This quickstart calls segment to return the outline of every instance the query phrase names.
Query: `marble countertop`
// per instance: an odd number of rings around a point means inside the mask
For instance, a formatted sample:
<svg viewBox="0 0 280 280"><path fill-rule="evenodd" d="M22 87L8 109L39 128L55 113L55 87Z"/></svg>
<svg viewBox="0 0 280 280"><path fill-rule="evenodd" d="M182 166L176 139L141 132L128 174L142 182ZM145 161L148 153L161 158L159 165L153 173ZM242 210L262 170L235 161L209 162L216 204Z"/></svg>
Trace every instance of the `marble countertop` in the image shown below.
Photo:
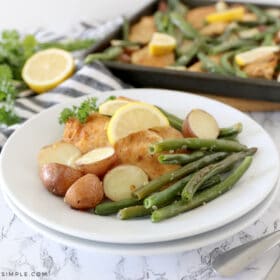
<svg viewBox="0 0 280 280"><path fill-rule="evenodd" d="M280 195L263 216L252 225L230 238L200 249L171 255L130 257L123 255L113 256L71 248L52 241L37 233L20 221L7 206L0 191L0 226L1 230L0 241L0 279L21 279L76 280L80 279L87 280L201 280L211 279L216 280L225 279L216 276L211 267L211 260L218 254L231 248L273 231L280 229ZM231 279L236 280L246 280L251 279L258 280L263 279L280 255L279 247L277 247L260 257L243 272ZM267 130L275 142L280 152L280 112L272 113L255 113L249 114ZM13 276L8 274L13 271ZM15 272L20 273L15 276Z"/></svg>

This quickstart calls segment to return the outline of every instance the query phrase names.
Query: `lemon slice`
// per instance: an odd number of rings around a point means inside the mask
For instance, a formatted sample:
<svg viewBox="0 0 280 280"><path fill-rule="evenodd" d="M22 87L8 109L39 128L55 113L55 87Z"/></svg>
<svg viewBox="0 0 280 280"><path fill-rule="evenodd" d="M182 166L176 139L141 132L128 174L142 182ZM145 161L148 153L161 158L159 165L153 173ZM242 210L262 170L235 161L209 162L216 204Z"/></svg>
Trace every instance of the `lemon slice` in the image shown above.
<svg viewBox="0 0 280 280"><path fill-rule="evenodd" d="M27 85L35 92L40 93L51 89L55 87L71 75L74 71L75 67L74 60L71 54L63 50L59 49L52 48L38 52L29 58L23 67L22 76Z"/></svg>
<svg viewBox="0 0 280 280"><path fill-rule="evenodd" d="M111 100L104 103L99 106L99 113L104 115L113 116L116 111L120 108L128 104L128 103L132 103L130 101L122 99L114 99L116 100Z"/></svg>
<svg viewBox="0 0 280 280"><path fill-rule="evenodd" d="M172 36L162 33L156 33L158 32L154 33L151 40L149 44L149 53L154 56L159 56L164 55L170 53L175 49L176 45L176 41Z"/></svg>
<svg viewBox="0 0 280 280"><path fill-rule="evenodd" d="M139 131L148 129L154 127L169 126L169 121L161 111L154 106L145 103L137 102L132 102L118 109L113 116L110 121L107 130L107 134L109 141L112 145L117 141L122 138L132 133Z"/></svg>
<svg viewBox="0 0 280 280"><path fill-rule="evenodd" d="M255 48L254 49L241 53L237 54L235 57L235 62L240 66L244 66L251 63L255 62L257 60L274 53L279 51L280 49L278 46L265 46L261 47Z"/></svg>
<svg viewBox="0 0 280 280"><path fill-rule="evenodd" d="M242 19L245 13L245 9L242 7L237 7L239 8L234 8L219 12L217 12L210 14L206 17L206 21L209 23L222 22L229 22L233 21L240 20Z"/></svg>

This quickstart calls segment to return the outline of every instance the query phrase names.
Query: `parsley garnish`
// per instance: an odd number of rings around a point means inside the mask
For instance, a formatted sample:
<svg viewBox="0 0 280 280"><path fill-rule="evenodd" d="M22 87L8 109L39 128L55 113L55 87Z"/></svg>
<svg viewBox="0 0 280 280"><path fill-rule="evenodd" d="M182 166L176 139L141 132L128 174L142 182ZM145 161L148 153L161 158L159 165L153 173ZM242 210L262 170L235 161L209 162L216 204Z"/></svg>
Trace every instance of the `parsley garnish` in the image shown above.
<svg viewBox="0 0 280 280"><path fill-rule="evenodd" d="M78 122L84 123L86 122L90 114L98 111L97 102L97 98L89 98L83 102L79 107L75 106L72 106L72 108L65 108L61 113L59 119L59 123L62 124L66 123L69 119L74 118L75 118L80 121Z"/></svg>

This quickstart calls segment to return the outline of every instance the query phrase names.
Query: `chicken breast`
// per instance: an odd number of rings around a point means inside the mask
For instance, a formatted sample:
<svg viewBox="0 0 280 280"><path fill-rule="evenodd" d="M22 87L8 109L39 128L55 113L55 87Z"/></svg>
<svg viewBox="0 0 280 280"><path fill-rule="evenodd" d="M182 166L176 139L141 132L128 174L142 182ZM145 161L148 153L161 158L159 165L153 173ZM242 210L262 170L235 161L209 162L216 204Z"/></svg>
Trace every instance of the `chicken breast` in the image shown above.
<svg viewBox="0 0 280 280"><path fill-rule="evenodd" d="M200 30L200 33L207 36L217 36L223 34L226 29L226 28L228 25L228 23L222 22L215 22L217 23L212 23L207 25Z"/></svg>
<svg viewBox="0 0 280 280"><path fill-rule="evenodd" d="M201 29L205 24L205 18L210 14L216 12L216 7L213 5L210 6L198 7L190 10L187 14L186 18L188 22L192 24L193 27L197 29Z"/></svg>
<svg viewBox="0 0 280 280"><path fill-rule="evenodd" d="M158 134L160 133L165 136L174 138L176 135L173 128L165 128L163 129L157 129L161 131L158 133L152 130L146 130L138 132L131 134L126 137L119 140L115 145L115 149L119 160L119 164L130 164L135 165L143 169L149 177L150 179L154 179L166 173L174 170L180 167L176 165L164 165L159 163L157 159L159 154L153 155L149 154L148 149L150 144L158 142L164 139ZM182 135L177 134L178 138ZM170 132L167 131L170 129Z"/></svg>
<svg viewBox="0 0 280 280"><path fill-rule="evenodd" d="M101 147L110 146L107 136L106 129L110 119L109 117L97 113L93 113L88 119L86 123L83 124L78 121L79 120L73 119L68 120L65 126L63 136L63 141L70 143L76 146L83 154L95 148Z"/></svg>
<svg viewBox="0 0 280 280"><path fill-rule="evenodd" d="M272 81L278 61L278 57L277 54L273 54L263 58L253 63L246 65L243 69L243 70L249 77L254 78L264 78Z"/></svg>
<svg viewBox="0 0 280 280"><path fill-rule="evenodd" d="M149 47L146 47L142 49L133 53L131 59L132 63L135 64L146 66L159 67L166 67L175 63L175 58L174 53L169 53L165 55L158 56L154 56L150 55L148 48Z"/></svg>
<svg viewBox="0 0 280 280"><path fill-rule="evenodd" d="M144 16L146 17L142 17L140 21L132 26L131 29L131 31L129 35L129 40L135 42L146 44L150 41L154 32L156 32L156 29L153 16Z"/></svg>

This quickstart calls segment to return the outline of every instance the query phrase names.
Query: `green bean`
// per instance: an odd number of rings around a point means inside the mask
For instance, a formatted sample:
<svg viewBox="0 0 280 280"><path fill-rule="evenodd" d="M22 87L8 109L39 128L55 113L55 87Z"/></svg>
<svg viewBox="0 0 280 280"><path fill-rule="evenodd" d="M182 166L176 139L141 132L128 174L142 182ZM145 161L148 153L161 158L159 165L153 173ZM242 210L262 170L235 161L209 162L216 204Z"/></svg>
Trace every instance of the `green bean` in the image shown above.
<svg viewBox="0 0 280 280"><path fill-rule="evenodd" d="M198 53L198 55L197 55L202 64L202 67L206 70L211 73L215 73L225 75L227 75L227 73L221 66L217 64L209 58L204 54L202 53Z"/></svg>
<svg viewBox="0 0 280 280"><path fill-rule="evenodd" d="M258 7L252 4L247 4L246 6L248 10L252 12L256 15L258 19L258 23L260 24L264 24L268 22L268 16L263 9L261 9Z"/></svg>
<svg viewBox="0 0 280 280"><path fill-rule="evenodd" d="M141 203L138 199L134 198L128 198L130 199L126 199L114 202L104 202L100 204L95 207L94 213L98 215L109 215L115 213L116 213L121 209L126 207L138 205L140 203Z"/></svg>
<svg viewBox="0 0 280 280"><path fill-rule="evenodd" d="M272 33L266 33L262 43L261 45L264 46L271 46L275 44L274 41L274 34Z"/></svg>
<svg viewBox="0 0 280 280"><path fill-rule="evenodd" d="M195 174L191 174L186 177L180 180L174 184L165 189L165 190L158 192L152 194L145 199L144 200L144 206L147 208L158 208L163 207L169 204L178 196L181 195L182 190L189 181L194 175ZM210 187L221 182L221 176L217 175L211 178L203 184L200 188L200 190L202 190Z"/></svg>
<svg viewBox="0 0 280 280"><path fill-rule="evenodd" d="M236 62L234 62L233 66L234 64L235 74L236 76L242 78L247 78L248 76L245 72L240 69L239 64L238 66Z"/></svg>
<svg viewBox="0 0 280 280"><path fill-rule="evenodd" d="M166 31L166 27L164 19L164 15L165 16L161 11L157 11L154 16L154 20L157 31L163 33Z"/></svg>
<svg viewBox="0 0 280 280"><path fill-rule="evenodd" d="M187 53L185 53L178 58L175 64L175 65L179 65L183 66L188 65L191 61L197 54L199 51L201 47L203 42L199 39L194 42L190 48Z"/></svg>
<svg viewBox="0 0 280 280"><path fill-rule="evenodd" d="M211 52L211 54L216 54L228 51L232 49L234 49L247 46L246 47L250 46L253 47L257 46L257 42L254 40L240 39L236 39L234 40L226 41L224 42L219 45L212 47Z"/></svg>
<svg viewBox="0 0 280 280"><path fill-rule="evenodd" d="M133 206L121 209L118 213L117 216L119 219L124 220L133 218L137 217L141 217L149 215L152 213L152 209L148 209L146 208L142 205L136 205L138 206Z"/></svg>
<svg viewBox="0 0 280 280"><path fill-rule="evenodd" d="M129 33L130 27L129 22L127 18L125 18L123 19L122 32L122 36L124 41L128 41L129 39Z"/></svg>
<svg viewBox="0 0 280 280"><path fill-rule="evenodd" d="M157 191L162 187L169 183L175 182L180 179L210 164L211 163L215 162L224 158L228 155L224 152L218 152L220 153L216 153L209 155L208 155L196 161L190 163L174 171L169 172L153 180L134 191L133 195L140 200L146 197L152 193Z"/></svg>
<svg viewBox="0 0 280 280"><path fill-rule="evenodd" d="M124 40L113 40L109 43L111 43L111 46L116 47L139 47L137 48L141 47L141 44L137 42L135 42Z"/></svg>
<svg viewBox="0 0 280 280"><path fill-rule="evenodd" d="M195 195L191 201L185 201L181 200L172 204L162 208L154 211L151 216L152 222L159 222L163 220L177 215L200 206L220 196L224 193L230 190L236 182L240 179L250 166L252 161L252 157L246 157L242 162L225 180L218 184Z"/></svg>
<svg viewBox="0 0 280 280"><path fill-rule="evenodd" d="M175 199L175 197L181 194L181 192L185 186L189 181L193 175L194 174L191 174L178 181L162 191L151 194L151 195L144 199L144 205L146 208L150 208L155 207L159 208L165 205L169 202Z"/></svg>
<svg viewBox="0 0 280 280"><path fill-rule="evenodd" d="M242 132L243 128L243 127L242 123L238 122L240 123L237 123L229 127L221 128L220 129L219 136L217 137L222 138L227 137L229 136L236 135Z"/></svg>
<svg viewBox="0 0 280 280"><path fill-rule="evenodd" d="M157 143L151 144L148 151L152 154L158 153L164 151L172 151L180 149L191 149L195 150L199 149L214 151L237 152L248 149L246 146L235 142L221 139L211 139L191 138L186 138L182 139L170 139Z"/></svg>
<svg viewBox="0 0 280 280"><path fill-rule="evenodd" d="M198 33L192 26L192 25L187 22L182 15L179 14L175 12L171 12L170 15L170 19L173 24L178 28L179 28L184 35L187 39L192 39L197 38L199 34Z"/></svg>
<svg viewBox="0 0 280 280"><path fill-rule="evenodd" d="M172 114L157 106L157 107L167 118L168 119L171 126L180 131L182 131L183 121L184 120L182 120L176 116Z"/></svg>
<svg viewBox="0 0 280 280"><path fill-rule="evenodd" d="M233 52L231 52L224 54L221 58L221 65L225 70L228 73L232 75L236 74L235 73L234 67L232 65L229 61L233 56L234 58L235 52L234 50Z"/></svg>
<svg viewBox="0 0 280 280"><path fill-rule="evenodd" d="M104 51L105 52L100 53L96 53L88 55L85 60L85 63L88 64L97 60L105 61L109 60L113 60L117 58L123 51L124 50L120 47L109 47L109 48Z"/></svg>
<svg viewBox="0 0 280 280"><path fill-rule="evenodd" d="M201 158L208 154L210 154L204 151L196 151L189 154L163 154L158 157L158 161L162 164L169 164L184 165L188 163L192 162Z"/></svg>
<svg viewBox="0 0 280 280"><path fill-rule="evenodd" d="M212 164L203 168L196 173L186 185L183 190L181 195L183 200L191 200L197 191L203 184L204 183L212 177L218 174L226 172L229 168L231 168L234 164L243 159L247 156L251 156L256 153L257 149L253 148L248 150L237 153L232 154L220 162L216 163L217 164Z"/></svg>

